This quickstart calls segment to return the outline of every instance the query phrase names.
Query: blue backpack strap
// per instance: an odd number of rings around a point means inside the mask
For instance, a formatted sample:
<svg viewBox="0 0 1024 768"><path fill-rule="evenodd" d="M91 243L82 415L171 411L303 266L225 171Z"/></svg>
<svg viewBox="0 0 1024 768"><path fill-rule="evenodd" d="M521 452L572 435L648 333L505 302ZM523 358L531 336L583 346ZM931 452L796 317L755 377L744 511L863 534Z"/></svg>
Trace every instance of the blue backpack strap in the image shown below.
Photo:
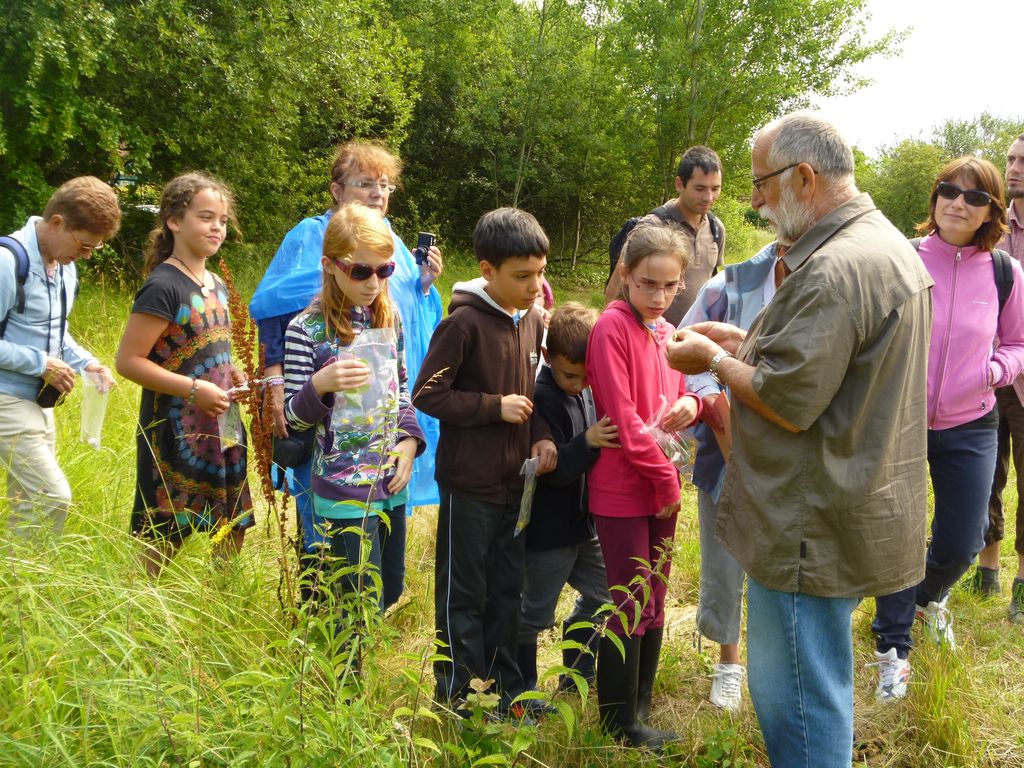
<svg viewBox="0 0 1024 768"><path fill-rule="evenodd" d="M29 268L29 261L28 254L23 244L15 238L8 236L0 236L0 247L6 248L14 255L16 266L16 297L15 306L12 311L24 314L25 308L25 296L24 285L27 279ZM0 339L4 336L10 312L0 321Z"/></svg>

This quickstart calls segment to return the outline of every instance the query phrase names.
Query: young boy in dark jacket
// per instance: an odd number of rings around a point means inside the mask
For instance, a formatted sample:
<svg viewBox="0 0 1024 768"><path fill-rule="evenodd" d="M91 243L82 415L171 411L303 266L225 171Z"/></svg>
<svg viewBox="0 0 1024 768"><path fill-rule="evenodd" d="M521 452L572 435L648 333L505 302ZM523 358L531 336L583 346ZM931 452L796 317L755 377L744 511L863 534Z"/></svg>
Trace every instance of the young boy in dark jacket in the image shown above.
<svg viewBox="0 0 1024 768"><path fill-rule="evenodd" d="M594 678L594 654L599 634L591 627L570 628L576 623L592 621L603 604L611 602L606 580L604 561L588 505L586 475L602 448L617 448L617 429L607 416L598 421L586 376L585 356L588 338L598 315L595 311L570 302L551 314L543 356L547 364L541 368L535 388L535 409L550 427L558 452L557 469L539 479L532 506L530 522L526 529L526 568L522 598L517 659L527 689L537 686L537 637L540 632L553 626L558 597L567 583L579 592L573 611L563 623L562 641L574 641L591 649L564 648L563 665L576 670L590 683ZM575 687L570 676L562 676L560 688Z"/></svg>
<svg viewBox="0 0 1024 768"><path fill-rule="evenodd" d="M524 538L514 536L523 488L520 466L532 456L540 456L539 474L553 470L558 456L547 426L534 411L532 399L544 324L532 304L541 287L549 240L532 214L506 207L486 213L476 225L472 240L482 277L453 287L448 317L436 328L413 391L415 407L440 420L440 434L435 463L440 495L435 563L435 621L440 653L451 660L434 662L438 702L459 710L472 678L493 679L503 713L525 689L515 658L524 563Z"/></svg>

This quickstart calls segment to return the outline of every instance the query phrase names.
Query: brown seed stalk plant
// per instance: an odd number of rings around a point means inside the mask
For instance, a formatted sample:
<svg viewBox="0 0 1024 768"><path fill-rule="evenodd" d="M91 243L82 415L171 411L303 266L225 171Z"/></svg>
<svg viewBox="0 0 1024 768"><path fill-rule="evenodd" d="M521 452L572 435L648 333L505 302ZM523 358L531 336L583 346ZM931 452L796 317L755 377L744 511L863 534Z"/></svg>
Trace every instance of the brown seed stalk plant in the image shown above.
<svg viewBox="0 0 1024 768"><path fill-rule="evenodd" d="M273 452L273 424L270 403L270 387L266 386L263 373L265 364L264 349L258 343L257 327L249 315L246 304L235 287L233 276L225 260L222 256L219 261L219 269L228 290L228 302L231 321L231 335L234 355L249 386L239 390L236 399L250 418L250 445L258 468L259 490L267 508L267 536L271 537L271 519L277 522L277 530L279 573L277 594L282 607L289 608L295 604L295 585L289 554L295 550L295 542L290 540L287 531L287 518L288 500L286 483L283 497L279 500L270 474Z"/></svg>

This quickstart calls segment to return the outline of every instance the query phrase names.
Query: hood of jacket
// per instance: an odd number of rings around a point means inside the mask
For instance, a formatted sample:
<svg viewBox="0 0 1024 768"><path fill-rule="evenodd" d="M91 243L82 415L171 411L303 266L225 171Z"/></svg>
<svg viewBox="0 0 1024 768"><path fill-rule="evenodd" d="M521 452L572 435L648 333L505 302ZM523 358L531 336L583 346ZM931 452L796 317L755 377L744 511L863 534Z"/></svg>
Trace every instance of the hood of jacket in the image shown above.
<svg viewBox="0 0 1024 768"><path fill-rule="evenodd" d="M498 304L485 289L487 281L482 277L466 281L456 282L453 286L448 309L449 314L463 306L471 306L508 318L517 324L524 317L532 311L533 307L524 310L520 310L510 313Z"/></svg>

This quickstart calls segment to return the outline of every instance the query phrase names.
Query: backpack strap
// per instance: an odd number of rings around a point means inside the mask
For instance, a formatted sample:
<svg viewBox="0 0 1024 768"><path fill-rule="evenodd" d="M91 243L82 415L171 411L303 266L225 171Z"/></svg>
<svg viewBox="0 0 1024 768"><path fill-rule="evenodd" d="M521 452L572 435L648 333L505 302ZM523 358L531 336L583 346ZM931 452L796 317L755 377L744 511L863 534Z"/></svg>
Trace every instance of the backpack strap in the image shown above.
<svg viewBox="0 0 1024 768"><path fill-rule="evenodd" d="M619 260L622 248L628 236L635 227L640 217L632 217L625 222L619 232L614 235L609 245L609 255L610 259L608 279L606 281L606 285L610 282L611 278L614 273Z"/></svg>
<svg viewBox="0 0 1024 768"><path fill-rule="evenodd" d="M4 337L10 312L15 311L22 315L25 310L25 294L24 287L29 270L29 261L28 254L23 244L15 238L3 235L0 239L0 246L11 252L15 259L16 271L16 296L15 305L0 322L0 338Z"/></svg>
<svg viewBox="0 0 1024 768"><path fill-rule="evenodd" d="M724 241L722 235L722 225L718 218L709 210L707 214L709 226L713 239L716 244L718 252L718 258L724 262ZM711 274L717 274L718 270L717 263Z"/></svg>
<svg viewBox="0 0 1024 768"><path fill-rule="evenodd" d="M1000 315L1005 305L1013 288L1014 280L1011 258L1007 252L999 249L993 249L992 256Z"/></svg>
<svg viewBox="0 0 1024 768"><path fill-rule="evenodd" d="M991 253L992 257L994 276L997 291L999 315L1002 312L1012 290L1014 281L1011 258L1007 252L999 249L993 249ZM923 238L918 237L910 240L911 245L918 251Z"/></svg>
<svg viewBox="0 0 1024 768"><path fill-rule="evenodd" d="M709 225L713 239L717 246L718 246L720 255L723 247L722 236L722 226L720 220L709 210L707 214Z"/></svg>
<svg viewBox="0 0 1024 768"><path fill-rule="evenodd" d="M612 239L609 246L610 265L608 283L617 265L622 248L628 236L636 226L642 217L632 217L625 222L620 230ZM711 233L718 250L719 257L723 255L722 227L721 222L710 210L707 214ZM665 211L665 206L659 206L646 215L654 215L663 222L672 220L672 215Z"/></svg>

